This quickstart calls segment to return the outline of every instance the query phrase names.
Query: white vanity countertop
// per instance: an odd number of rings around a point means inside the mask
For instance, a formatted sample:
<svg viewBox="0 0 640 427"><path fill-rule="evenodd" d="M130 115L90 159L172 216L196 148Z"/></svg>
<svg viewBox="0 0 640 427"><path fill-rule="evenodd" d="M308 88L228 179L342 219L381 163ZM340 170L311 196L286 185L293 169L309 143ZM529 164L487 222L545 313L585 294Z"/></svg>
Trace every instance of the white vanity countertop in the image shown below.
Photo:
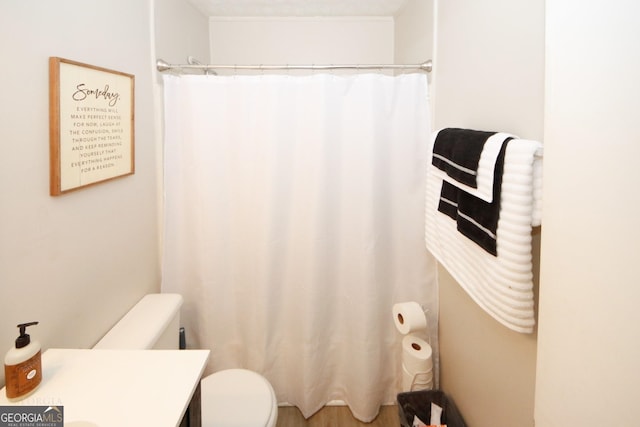
<svg viewBox="0 0 640 427"><path fill-rule="evenodd" d="M179 425L207 364L210 350L145 350L49 349L42 354L43 380L35 392L19 402L7 402L5 390L0 391L0 405L63 406L65 425L112 427L136 426L174 427Z"/></svg>

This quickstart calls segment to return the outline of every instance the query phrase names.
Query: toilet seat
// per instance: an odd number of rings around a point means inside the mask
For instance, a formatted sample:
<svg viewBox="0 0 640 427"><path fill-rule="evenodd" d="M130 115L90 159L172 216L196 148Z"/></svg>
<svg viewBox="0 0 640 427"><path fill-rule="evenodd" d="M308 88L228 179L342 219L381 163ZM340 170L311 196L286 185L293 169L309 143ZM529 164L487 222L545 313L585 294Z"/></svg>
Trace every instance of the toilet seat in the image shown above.
<svg viewBox="0 0 640 427"><path fill-rule="evenodd" d="M210 375L201 380L201 387L202 427L274 427L277 419L277 401L272 387L266 379L255 372L243 369L227 369Z"/></svg>

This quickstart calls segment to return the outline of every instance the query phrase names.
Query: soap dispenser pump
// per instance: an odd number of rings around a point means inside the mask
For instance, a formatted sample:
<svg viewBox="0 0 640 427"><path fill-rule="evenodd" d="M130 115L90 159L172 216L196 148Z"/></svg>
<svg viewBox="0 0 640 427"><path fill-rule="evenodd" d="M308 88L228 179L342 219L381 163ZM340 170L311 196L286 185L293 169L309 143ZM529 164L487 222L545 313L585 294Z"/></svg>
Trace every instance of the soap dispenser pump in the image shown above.
<svg viewBox="0 0 640 427"><path fill-rule="evenodd" d="M31 322L17 325L21 333L15 341L15 348L10 349L5 356L4 362L6 389L6 395L9 400L19 400L25 397L35 390L42 380L41 357L41 348L39 343L35 340L31 340L30 335L26 333L26 328L38 324L38 322Z"/></svg>

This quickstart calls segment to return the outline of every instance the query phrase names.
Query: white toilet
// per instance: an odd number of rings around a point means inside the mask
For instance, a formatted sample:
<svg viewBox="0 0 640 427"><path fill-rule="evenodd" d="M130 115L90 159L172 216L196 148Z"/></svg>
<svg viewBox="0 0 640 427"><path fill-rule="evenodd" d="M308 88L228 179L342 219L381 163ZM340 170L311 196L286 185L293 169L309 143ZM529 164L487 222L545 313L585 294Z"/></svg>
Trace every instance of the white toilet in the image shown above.
<svg viewBox="0 0 640 427"><path fill-rule="evenodd" d="M275 393L270 383L262 376L255 372L243 369L229 369L216 372L202 379L201 386L202 427L272 427L276 425L278 408ZM179 349L180 310L183 296L176 294L149 294L142 298L93 348L98 349Z"/></svg>

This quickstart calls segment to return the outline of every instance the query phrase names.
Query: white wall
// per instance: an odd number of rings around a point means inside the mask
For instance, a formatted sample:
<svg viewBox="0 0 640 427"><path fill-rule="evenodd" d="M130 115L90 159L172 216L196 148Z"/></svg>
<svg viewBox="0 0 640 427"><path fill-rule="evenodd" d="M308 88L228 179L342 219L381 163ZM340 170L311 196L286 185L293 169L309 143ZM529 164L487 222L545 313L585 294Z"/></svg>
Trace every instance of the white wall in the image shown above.
<svg viewBox="0 0 640 427"><path fill-rule="evenodd" d="M394 53L395 63L400 64L418 64L428 60L432 60L434 53L434 0L408 0L403 7L394 17Z"/></svg>
<svg viewBox="0 0 640 427"><path fill-rule="evenodd" d="M438 1L437 66L433 72L437 75L436 94L447 97L439 102L435 113L437 122L443 126L461 125L481 129L498 129L515 133L524 138L541 140L543 133L544 42L544 2L533 0L489 0L480 2L471 0Z"/></svg>
<svg viewBox="0 0 640 427"><path fill-rule="evenodd" d="M435 129L449 126L510 132L524 138L541 140L543 133L544 2L532 0L446 0L437 2L436 41L433 78ZM447 271L439 267L440 311L441 386L455 401L470 427L520 427L533 426L536 352L536 336L516 333L499 324L475 304ZM539 244L539 230L534 237L535 245ZM543 234L547 230L543 220Z"/></svg>
<svg viewBox="0 0 640 427"><path fill-rule="evenodd" d="M204 63L209 63L209 51L208 18L191 5L187 0L154 0L155 6L155 51L157 55L156 59L162 59L169 63L176 64L186 64L188 56L192 56Z"/></svg>
<svg viewBox="0 0 640 427"><path fill-rule="evenodd" d="M640 251L640 227L637 221L640 204L637 173L640 154L640 128L637 121L640 108L640 51L637 44L640 34L637 18L640 14L640 5L634 1L616 0L599 5L591 2L546 0L546 69L544 203L540 296L540 314L535 418L537 427L568 426L636 426L640 417L638 383L638 365L640 358L640 290L637 268Z"/></svg>
<svg viewBox="0 0 640 427"><path fill-rule="evenodd" d="M153 82L153 2L149 0L70 0L63 2L45 2L0 0L0 51L2 55L0 73L3 83L0 135L3 151L0 161L0 353L4 354L13 344L19 323L35 320L42 322L31 330L32 337L41 341L44 348L55 347L85 348L93 345L143 294L159 291L157 188L158 176ZM135 174L57 197L49 197L49 159L48 60L49 56L57 56L128 73L135 75L135 132L136 166ZM0 384L5 383L0 371Z"/></svg>
<svg viewBox="0 0 640 427"><path fill-rule="evenodd" d="M300 18L210 18L210 29L211 62L218 64L361 64L393 63L393 19L389 17L320 18Z"/></svg>

